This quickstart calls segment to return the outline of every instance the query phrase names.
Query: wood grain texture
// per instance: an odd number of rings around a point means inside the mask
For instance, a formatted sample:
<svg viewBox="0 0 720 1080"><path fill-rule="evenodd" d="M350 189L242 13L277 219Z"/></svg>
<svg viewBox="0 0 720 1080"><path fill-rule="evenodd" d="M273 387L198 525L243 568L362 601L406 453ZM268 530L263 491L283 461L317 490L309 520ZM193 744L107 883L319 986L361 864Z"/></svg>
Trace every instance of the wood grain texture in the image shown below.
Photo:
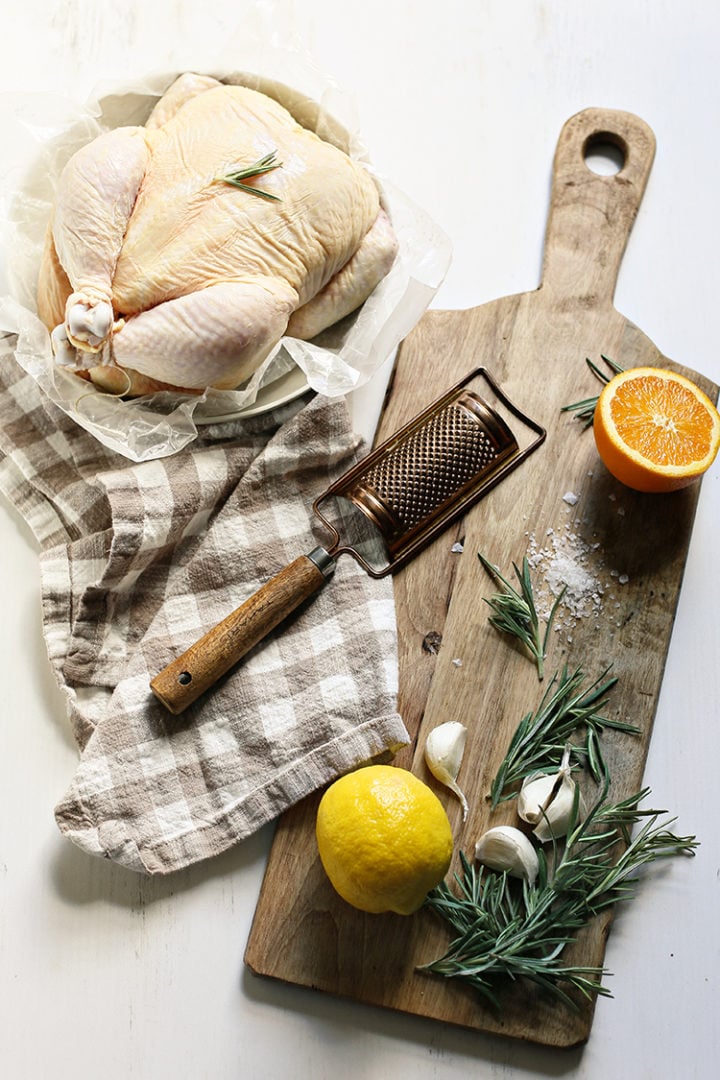
<svg viewBox="0 0 720 1080"><path fill-rule="evenodd" d="M697 374L670 362L637 327L614 309L613 296L620 264L653 160L654 136L645 123L628 113L590 109L570 119L561 132L555 156L541 285L538 289L464 311L428 311L401 347L377 440L384 439L475 366L486 365L514 401L548 430L547 440L531 458L395 578L400 674L399 708L414 740L395 760L434 786L448 809L458 849L472 852L476 840L488 825L515 821L512 802L490 815L487 799L490 783L520 717L538 704L542 690L531 662L489 626L484 598L494 591L477 558L478 550L506 571L534 544L540 548L555 540L583 553L586 568L604 589L591 615L560 619L546 665L549 674L567 662L596 678L610 662L618 681L607 712L638 725L641 736L605 735L604 748L613 779L612 797L621 798L640 788L700 485L666 496L642 495L621 487L598 461L592 434L560 409L599 390L584 361L607 355L624 367L650 364L682 370L716 400L718 388ZM577 1014L522 984L501 989L502 1013L489 1010L468 987L417 973L416 965L441 955L448 940L444 928L426 911L409 918L365 915L348 907L332 892L315 852L314 821L318 795L289 810L279 822L246 951L246 963L255 972L362 1001L480 1030L562 1047L586 1041L592 1024L593 1004L581 1002ZM472 807L463 826L459 806L430 776L422 759L428 730L445 720L461 720L469 731L460 780ZM611 139L624 152L625 164L616 176L598 176L585 165L585 146L600 136ZM566 958L577 962L602 965L610 919L602 918L585 928ZM451 552L456 538L464 542L462 556ZM428 652L428 636L442 644Z"/></svg>

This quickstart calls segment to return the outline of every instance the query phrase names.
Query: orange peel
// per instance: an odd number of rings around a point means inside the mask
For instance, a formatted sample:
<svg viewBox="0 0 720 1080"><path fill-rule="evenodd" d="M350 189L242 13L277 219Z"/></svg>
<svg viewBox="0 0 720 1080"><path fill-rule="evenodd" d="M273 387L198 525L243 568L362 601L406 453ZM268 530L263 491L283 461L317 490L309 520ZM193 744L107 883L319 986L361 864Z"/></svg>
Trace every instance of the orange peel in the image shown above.
<svg viewBox="0 0 720 1080"><path fill-rule="evenodd" d="M643 492L662 493L682 488L698 479L713 463L720 447L720 415L710 398L693 382L679 373L664 368L638 367L625 370L610 379L600 394L594 413L593 428L598 453L611 474L628 487Z"/></svg>

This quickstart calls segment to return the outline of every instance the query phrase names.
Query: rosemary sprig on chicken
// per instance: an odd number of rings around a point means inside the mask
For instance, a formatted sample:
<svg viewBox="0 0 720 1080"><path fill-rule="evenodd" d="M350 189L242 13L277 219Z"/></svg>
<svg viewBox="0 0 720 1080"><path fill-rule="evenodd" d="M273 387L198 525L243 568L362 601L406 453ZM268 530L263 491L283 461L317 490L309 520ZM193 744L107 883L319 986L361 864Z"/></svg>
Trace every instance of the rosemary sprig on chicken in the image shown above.
<svg viewBox="0 0 720 1080"><path fill-rule="evenodd" d="M263 189L247 183L245 181L264 175L271 171L282 167L282 163L276 160L277 151L272 151L260 159L252 165L242 168L234 168L229 172L216 178L216 182L222 182L240 189L246 192L268 200L281 201L280 197Z"/></svg>

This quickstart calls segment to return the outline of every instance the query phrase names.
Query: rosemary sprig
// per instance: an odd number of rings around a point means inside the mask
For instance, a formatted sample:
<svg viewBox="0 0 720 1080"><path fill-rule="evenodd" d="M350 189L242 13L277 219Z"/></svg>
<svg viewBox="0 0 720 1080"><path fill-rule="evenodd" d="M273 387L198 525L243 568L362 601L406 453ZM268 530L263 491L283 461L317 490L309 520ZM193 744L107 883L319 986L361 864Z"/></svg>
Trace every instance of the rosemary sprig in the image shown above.
<svg viewBox="0 0 720 1080"><path fill-rule="evenodd" d="M594 781L608 783L608 770L601 750L600 735L604 729L609 728L636 735L639 729L633 725L601 715L609 692L618 680L615 676L607 678L609 667L589 686L584 686L585 676L579 667L570 673L566 664L559 673L555 673L544 694L536 711L526 713L516 728L505 756L491 785L490 797L493 808L517 793L507 790L532 773L555 770L570 738L584 727L585 745L572 745L572 752L583 757Z"/></svg>
<svg viewBox="0 0 720 1080"><path fill-rule="evenodd" d="M500 980L528 979L576 1010L579 1002L569 994L571 988L587 999L594 995L613 996L601 982L606 968L563 964L562 953L581 927L597 913L635 895L640 868L666 856L693 855L698 845L695 836L679 837L670 830L675 819L659 821L662 811L638 808L650 792L647 788L614 805L605 802L606 790L582 822L578 822L576 799L571 827L562 850L556 848L550 860L539 850L540 873L534 885L511 880L508 875L473 865L460 851L461 873L453 874L459 895L444 881L429 893L425 905L447 922L456 936L442 957L420 966L421 970L468 982L498 1009L497 985ZM642 828L631 838L631 827L644 820ZM622 841L626 846L616 859L616 845Z"/></svg>
<svg viewBox="0 0 720 1080"><path fill-rule="evenodd" d="M265 199L275 201L281 201L280 197L255 186L245 183L244 181L263 175L283 166L281 162L276 161L276 151L272 151L249 167L234 169L228 173L215 178L217 182L223 182L240 189L246 192Z"/></svg>
<svg viewBox="0 0 720 1080"><path fill-rule="evenodd" d="M528 560L525 556L520 570L514 562L513 567L520 587L519 591L502 574L498 568L487 560L482 554L478 553L480 561L485 569L495 581L503 587L502 591L485 600L492 610L489 621L496 629L519 639L535 660L540 681L544 676L544 663L550 631L556 612L565 592L565 586L553 603L543 632L536 608Z"/></svg>
<svg viewBox="0 0 720 1080"><path fill-rule="evenodd" d="M575 412L578 419L584 421L584 428L591 426L599 395L592 397L562 407L561 412ZM602 383L606 384L613 377L605 373L587 357L586 362L591 370ZM614 375L621 373L624 369L611 359L601 354L601 358L609 367Z"/></svg>

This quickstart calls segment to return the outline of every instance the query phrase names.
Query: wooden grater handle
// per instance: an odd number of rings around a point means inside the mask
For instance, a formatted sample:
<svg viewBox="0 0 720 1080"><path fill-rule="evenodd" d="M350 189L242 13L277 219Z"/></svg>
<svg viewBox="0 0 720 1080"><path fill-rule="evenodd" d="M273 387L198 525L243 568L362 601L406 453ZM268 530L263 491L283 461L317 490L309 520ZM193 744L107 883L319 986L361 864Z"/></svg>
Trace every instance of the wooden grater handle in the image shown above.
<svg viewBox="0 0 720 1080"><path fill-rule="evenodd" d="M611 306L623 253L645 190L655 153L655 137L649 126L634 114L613 110L590 108L571 117L562 128L555 153L549 215L546 233L541 288L587 307ZM588 147L610 143L619 150L624 162L619 171L611 175L599 175L592 171L585 160Z"/></svg>
<svg viewBox="0 0 720 1080"><path fill-rule="evenodd" d="M317 548L308 555L300 556L272 578L238 608L196 642L152 679L150 686L157 699L172 713L178 715L223 676L254 646L301 604L321 588L334 572L334 560L323 548Z"/></svg>

